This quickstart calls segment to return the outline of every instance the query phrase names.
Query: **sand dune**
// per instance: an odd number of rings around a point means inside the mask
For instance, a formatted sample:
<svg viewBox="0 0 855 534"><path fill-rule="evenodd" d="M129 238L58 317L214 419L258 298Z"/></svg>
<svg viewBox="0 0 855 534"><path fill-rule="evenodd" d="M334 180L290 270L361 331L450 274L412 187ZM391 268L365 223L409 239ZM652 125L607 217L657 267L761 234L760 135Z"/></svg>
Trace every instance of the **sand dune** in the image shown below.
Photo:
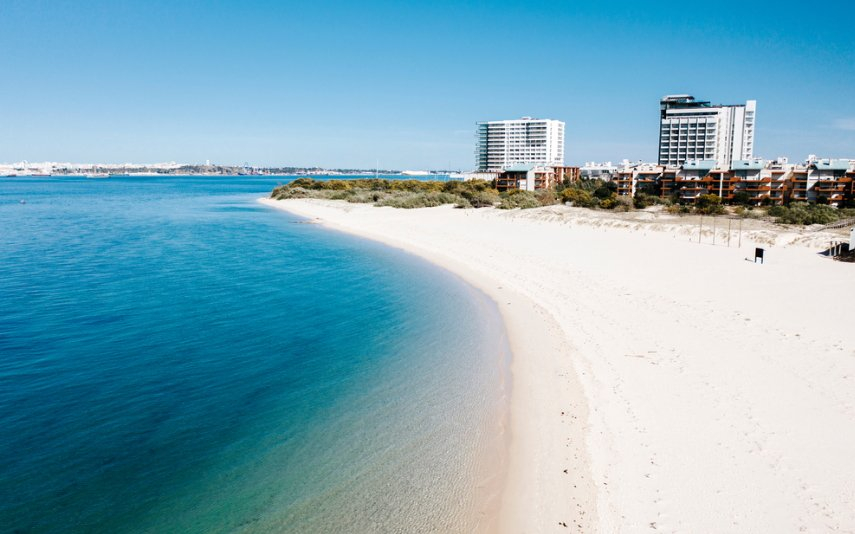
<svg viewBox="0 0 855 534"><path fill-rule="evenodd" d="M263 201L338 229L407 249L459 274L495 298L505 318L513 347L510 466L500 516L501 529L510 532L574 531L627 532L855 532L855 325L848 304L855 294L855 266L832 261L817 254L829 240L842 238L843 232L788 231L760 221L744 221L740 237L733 221L728 248L727 220L705 220L646 212L614 214L558 206L524 211L431 209L403 210L316 200ZM765 265L751 262L755 245L767 248Z"/></svg>

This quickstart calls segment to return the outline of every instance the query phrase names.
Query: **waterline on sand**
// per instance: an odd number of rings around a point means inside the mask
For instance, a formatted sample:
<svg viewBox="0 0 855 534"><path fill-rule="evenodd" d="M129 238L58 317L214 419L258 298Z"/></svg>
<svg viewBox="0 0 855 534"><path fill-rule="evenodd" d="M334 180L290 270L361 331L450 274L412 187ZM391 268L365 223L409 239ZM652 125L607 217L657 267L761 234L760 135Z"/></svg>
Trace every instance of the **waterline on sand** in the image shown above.
<svg viewBox="0 0 855 534"><path fill-rule="evenodd" d="M510 369L511 394L509 399L507 429L503 443L507 464L500 486L501 493L491 526L503 532L542 531L562 522L580 526L587 532L596 526L596 494L591 477L585 435L588 405L574 368L566 336L549 312L525 295L502 281L502 272L496 276L448 253L441 247L424 246L427 240L401 238L401 232L384 232L347 216L349 211L366 207L319 201L280 201L260 199L263 204L301 216L330 228L375 240L417 255L457 275L489 296L499 309L507 332L512 354Z"/></svg>

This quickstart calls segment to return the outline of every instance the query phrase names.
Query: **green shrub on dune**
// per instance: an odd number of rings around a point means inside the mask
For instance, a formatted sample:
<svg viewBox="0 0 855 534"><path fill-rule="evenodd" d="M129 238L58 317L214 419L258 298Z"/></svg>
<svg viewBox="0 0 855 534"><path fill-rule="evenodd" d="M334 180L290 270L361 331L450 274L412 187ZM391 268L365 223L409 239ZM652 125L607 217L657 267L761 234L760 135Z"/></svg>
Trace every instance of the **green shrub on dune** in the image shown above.
<svg viewBox="0 0 855 534"><path fill-rule="evenodd" d="M776 218L776 222L786 224L808 225L813 224L828 224L836 221L843 217L852 216L849 209L836 209L830 206L818 204L809 204L801 202L791 204L787 207L783 206L773 206L768 209L768 215Z"/></svg>
<svg viewBox="0 0 855 534"><path fill-rule="evenodd" d="M558 196L553 189L543 189L535 192L536 197L541 206L549 206L558 203Z"/></svg>
<svg viewBox="0 0 855 534"><path fill-rule="evenodd" d="M274 189L270 196L274 199L312 198L347 201L353 203L365 203L409 209L452 204L459 208L497 207L501 209L526 209L552 205L561 202L578 207L624 211L645 208L664 201L642 189L633 198L616 195L616 184L595 179L562 184L555 189L531 191L511 190L500 194L491 183L483 180L455 181L388 180L384 179L320 180L303 177ZM744 199L741 195L737 200L737 215L758 217L765 213L780 223L802 225L831 223L847 217L855 217L855 210L843 202L839 209L819 203L794 203L788 206L770 206L767 211L759 210L755 213L743 205ZM717 215L727 213L722 199L714 194L702 195L691 205L679 203L681 198L676 193L673 206L665 200L667 213Z"/></svg>
<svg viewBox="0 0 855 534"><path fill-rule="evenodd" d="M324 189L331 190L337 190L341 191L342 190L346 191L351 189L351 184L344 180L334 180L326 183Z"/></svg>
<svg viewBox="0 0 855 534"><path fill-rule="evenodd" d="M314 196L313 192L302 187L289 187L281 186L274 189L270 197L277 200L292 198L306 198Z"/></svg>
<svg viewBox="0 0 855 534"><path fill-rule="evenodd" d="M705 194L698 196L698 197L695 203L695 209L699 214L713 215L717 215L725 213L725 209L722 203L722 199L718 195L710 194Z"/></svg>
<svg viewBox="0 0 855 534"><path fill-rule="evenodd" d="M495 206L501 199L497 191L490 189L486 189L482 191L469 192L460 195L471 207L478 208Z"/></svg>
<svg viewBox="0 0 855 534"><path fill-rule="evenodd" d="M594 198L590 192L580 188L567 188L562 193L562 202L571 202L573 206L590 208L598 206L598 199Z"/></svg>
<svg viewBox="0 0 855 534"><path fill-rule="evenodd" d="M637 209L644 209L659 202L659 198L655 196L639 190L633 198L633 207Z"/></svg>
<svg viewBox="0 0 855 534"><path fill-rule="evenodd" d="M504 192L500 195L501 201L498 207L500 209L514 209L516 208L527 209L539 207L542 206L537 197L533 192L520 190L509 190L511 191Z"/></svg>
<svg viewBox="0 0 855 534"><path fill-rule="evenodd" d="M375 206L385 206L408 209L432 207L449 204L457 204L462 199L459 196L447 193L439 192L426 192L420 193L404 192L390 194L379 200L375 201Z"/></svg>
<svg viewBox="0 0 855 534"><path fill-rule="evenodd" d="M354 203L372 203L379 206L388 206L408 209L453 204L458 207L467 208L493 207L503 200L489 182L482 180L440 182L440 181L366 179L340 180L317 180L305 177L275 188L271 194L272 199L313 198L335 200L343 200Z"/></svg>
<svg viewBox="0 0 855 534"><path fill-rule="evenodd" d="M381 199L383 195L380 193L374 191L364 190L358 191L349 191L344 200L351 203L372 203Z"/></svg>
<svg viewBox="0 0 855 534"><path fill-rule="evenodd" d="M611 197L607 197L599 201L599 207L603 209L614 209L617 205L616 199Z"/></svg>
<svg viewBox="0 0 855 534"><path fill-rule="evenodd" d="M391 191L436 193L443 191L443 182L433 181L405 180L393 180L387 182L386 190Z"/></svg>

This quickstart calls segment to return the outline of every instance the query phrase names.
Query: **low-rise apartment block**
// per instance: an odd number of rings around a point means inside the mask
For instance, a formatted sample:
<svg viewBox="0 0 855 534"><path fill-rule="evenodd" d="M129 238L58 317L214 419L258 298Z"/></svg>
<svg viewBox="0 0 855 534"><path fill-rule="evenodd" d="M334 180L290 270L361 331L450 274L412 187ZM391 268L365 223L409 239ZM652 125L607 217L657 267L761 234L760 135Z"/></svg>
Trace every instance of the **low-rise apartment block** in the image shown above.
<svg viewBox="0 0 855 534"><path fill-rule="evenodd" d="M580 167L554 166L540 166L528 164L511 166L500 172L495 180L497 190L504 191L515 189L530 191L552 188L565 181L574 182L580 178Z"/></svg>
<svg viewBox="0 0 855 534"><path fill-rule="evenodd" d="M692 160L676 166L647 163L630 164L619 169L615 175L618 195L633 195L640 192L666 197L675 197L683 202L694 202L700 195L715 194L727 202L735 202L755 205L778 205L793 201L817 202L838 205L845 201L855 201L855 160L841 159L821 159L811 156L802 164L789 164L785 158L768 161L761 159L733 160L727 169L718 168L716 160Z"/></svg>

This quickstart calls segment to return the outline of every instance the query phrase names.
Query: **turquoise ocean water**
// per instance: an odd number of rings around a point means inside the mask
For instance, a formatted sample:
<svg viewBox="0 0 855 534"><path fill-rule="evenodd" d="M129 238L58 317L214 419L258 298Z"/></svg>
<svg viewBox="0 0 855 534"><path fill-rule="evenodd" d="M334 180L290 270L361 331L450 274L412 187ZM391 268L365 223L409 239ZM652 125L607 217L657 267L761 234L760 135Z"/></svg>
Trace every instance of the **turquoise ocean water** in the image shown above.
<svg viewBox="0 0 855 534"><path fill-rule="evenodd" d="M368 532L469 531L500 470L495 447L507 388L503 385L508 352L497 310L486 297L451 275L405 253L310 224L255 202L287 177L115 177L99 180L68 178L0 178L0 532Z"/></svg>

